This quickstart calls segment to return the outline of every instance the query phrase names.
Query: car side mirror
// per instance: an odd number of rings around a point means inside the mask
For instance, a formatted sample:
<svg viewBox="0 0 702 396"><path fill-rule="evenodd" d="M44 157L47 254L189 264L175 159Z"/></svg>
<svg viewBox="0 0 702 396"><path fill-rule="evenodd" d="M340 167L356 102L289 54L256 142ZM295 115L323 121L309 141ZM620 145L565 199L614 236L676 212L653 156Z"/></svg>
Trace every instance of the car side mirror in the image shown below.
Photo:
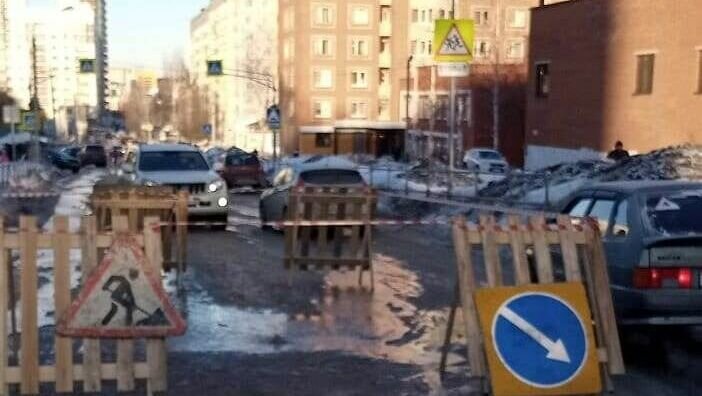
<svg viewBox="0 0 702 396"><path fill-rule="evenodd" d="M122 171L127 174L131 174L134 173L134 165L130 163L126 163L121 166Z"/></svg>

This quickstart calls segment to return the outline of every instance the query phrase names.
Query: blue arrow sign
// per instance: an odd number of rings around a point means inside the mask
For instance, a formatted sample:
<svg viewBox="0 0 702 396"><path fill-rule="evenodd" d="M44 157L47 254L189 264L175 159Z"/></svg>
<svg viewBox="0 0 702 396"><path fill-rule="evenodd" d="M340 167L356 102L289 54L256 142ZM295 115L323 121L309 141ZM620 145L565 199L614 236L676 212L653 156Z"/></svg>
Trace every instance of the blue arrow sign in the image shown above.
<svg viewBox="0 0 702 396"><path fill-rule="evenodd" d="M503 304L496 313L492 328L494 346L499 358L510 373L523 382L536 388L552 388L561 386L576 378L585 365L588 351L588 342L584 325L576 312L566 301L552 294L528 292L515 296Z"/></svg>
<svg viewBox="0 0 702 396"><path fill-rule="evenodd" d="M212 134L212 130L213 130L212 124L205 124L202 126L202 130L203 134L210 136Z"/></svg>

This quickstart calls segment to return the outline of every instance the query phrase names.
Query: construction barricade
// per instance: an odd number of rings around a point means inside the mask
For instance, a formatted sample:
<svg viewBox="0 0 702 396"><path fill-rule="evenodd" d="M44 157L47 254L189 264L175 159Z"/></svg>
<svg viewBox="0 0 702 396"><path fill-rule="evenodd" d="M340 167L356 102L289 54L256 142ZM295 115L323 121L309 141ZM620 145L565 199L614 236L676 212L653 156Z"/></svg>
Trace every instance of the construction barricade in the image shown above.
<svg viewBox="0 0 702 396"><path fill-rule="evenodd" d="M38 231L36 217L21 217L19 230L5 229L0 218L0 298L0 358L0 395L9 394L11 385L18 385L21 395L40 394L40 384L54 384L54 393L72 393L81 390L74 385L82 382L82 392L101 393L103 380L116 381L118 391L134 391L136 379L146 380L149 393L166 391L167 383L166 334L183 334L185 324L167 300L160 285L161 251L161 238L157 227L143 227L143 234L128 233L127 218L117 216L113 220L113 232L98 232L97 222L95 216L83 217L80 232L70 231L68 217L57 216L53 220L53 231ZM69 312L80 305L81 298L71 301L71 278L76 266L71 260L71 250L81 250L80 267L83 290L98 275L110 275L109 268L112 261L118 261L114 248L120 240L128 242L141 263L125 263L131 281L140 277L149 280L149 293L158 294L168 310L177 328L170 332L152 331L146 340L144 361L136 361L134 334L116 338L116 357L108 362L103 355L99 336L69 337L55 333L53 344L53 361L49 364L42 364L40 357L45 355L44 347L40 349L40 325L38 321L39 304L45 303L38 297L39 271L37 259L48 250L53 254L52 272L54 287L53 299L57 328L61 327ZM21 341L8 344L8 299L13 302L15 289L13 280L12 251L19 251L19 284ZM75 342L82 342L82 362L74 361ZM93 290L109 303L111 295L99 286ZM148 224L158 224L159 218L146 218ZM134 288L134 295L139 305L140 290ZM107 257L100 265L100 258L103 254ZM152 329L149 324L144 324L143 329Z"/></svg>
<svg viewBox="0 0 702 396"><path fill-rule="evenodd" d="M293 189L290 193L287 211L287 220L284 225L285 241L284 266L290 271L323 270L359 270L359 284L361 286L364 272L368 271L372 290L374 283L372 261L372 228L371 223L377 200L375 194L367 188L335 187L304 187Z"/></svg>
<svg viewBox="0 0 702 396"><path fill-rule="evenodd" d="M128 220L129 230L135 232L141 232L145 217L154 216L159 217L162 228L162 238L164 262L164 269L168 270L174 267L178 272L179 286L182 273L186 270L188 205L188 193L184 191L176 191L171 187L162 187L158 186L150 187L110 185L98 185L94 187L90 203L98 222L98 229L102 231L111 229L113 216L126 216Z"/></svg>
<svg viewBox="0 0 702 396"><path fill-rule="evenodd" d="M457 297L450 313L440 369L443 378L457 307L462 308L471 377L479 379L486 391L489 379L491 392L496 395L599 394L602 378L606 387L612 389L610 375L621 374L625 371L610 290L608 273L598 225L590 220L576 225L568 216L559 216L556 224L547 224L542 216L531 217L526 224L517 215L508 217L508 225L498 225L492 216L482 216L479 224L469 224L461 217L453 223L453 236L458 270Z"/></svg>

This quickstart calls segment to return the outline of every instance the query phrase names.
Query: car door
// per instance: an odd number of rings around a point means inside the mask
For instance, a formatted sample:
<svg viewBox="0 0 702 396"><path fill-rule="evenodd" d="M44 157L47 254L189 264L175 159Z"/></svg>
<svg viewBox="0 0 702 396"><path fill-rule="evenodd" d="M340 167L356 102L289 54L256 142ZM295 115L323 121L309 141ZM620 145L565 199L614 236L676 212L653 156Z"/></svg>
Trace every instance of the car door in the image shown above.
<svg viewBox="0 0 702 396"><path fill-rule="evenodd" d="M225 158L222 174L223 177L229 186L234 186L236 182L236 169L239 163L239 157L232 155L227 155Z"/></svg>

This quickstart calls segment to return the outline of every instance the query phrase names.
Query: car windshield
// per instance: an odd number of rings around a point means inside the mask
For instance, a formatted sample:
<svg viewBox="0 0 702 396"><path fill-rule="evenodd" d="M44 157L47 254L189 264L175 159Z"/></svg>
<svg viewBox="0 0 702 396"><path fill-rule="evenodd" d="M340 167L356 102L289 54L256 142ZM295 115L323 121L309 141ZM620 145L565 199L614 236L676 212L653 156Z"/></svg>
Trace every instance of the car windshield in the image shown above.
<svg viewBox="0 0 702 396"><path fill-rule="evenodd" d="M695 235L702 234L702 221L699 220L702 216L702 189L698 189L664 194L651 194L645 197L645 218L648 224L647 225L651 233L659 235Z"/></svg>
<svg viewBox="0 0 702 396"><path fill-rule="evenodd" d="M147 172L162 171L205 171L209 170L209 166L199 152L179 151L165 151L161 152L143 152L140 157L139 166L139 170Z"/></svg>
<svg viewBox="0 0 702 396"><path fill-rule="evenodd" d="M320 170L309 170L301 173L300 176L303 182L311 184L330 185L355 185L365 183L362 177L356 170L332 169L324 169Z"/></svg>
<svg viewBox="0 0 702 396"><path fill-rule="evenodd" d="M499 153L492 151L480 151L478 154L479 158L481 159L494 160L498 160L502 159L501 155Z"/></svg>

